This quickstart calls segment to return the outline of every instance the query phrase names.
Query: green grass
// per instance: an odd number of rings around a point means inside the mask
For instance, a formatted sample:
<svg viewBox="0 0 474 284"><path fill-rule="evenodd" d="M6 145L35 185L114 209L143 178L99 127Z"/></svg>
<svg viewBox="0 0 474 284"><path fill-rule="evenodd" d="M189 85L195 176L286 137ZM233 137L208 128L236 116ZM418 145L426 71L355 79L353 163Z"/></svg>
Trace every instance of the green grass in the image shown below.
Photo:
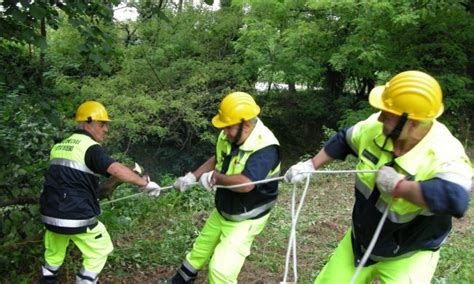
<svg viewBox="0 0 474 284"><path fill-rule="evenodd" d="M463 219L454 221L454 229L448 241L441 250L440 255L440 261L432 283L474 283L474 227L473 225L474 209L472 205L467 215Z"/></svg>
<svg viewBox="0 0 474 284"><path fill-rule="evenodd" d="M101 276L102 283L155 283L172 275L190 249L213 205L213 195L197 187L182 194L172 191L166 192L154 199L143 196L118 202L104 206L100 219L106 226L114 243L115 250L110 256ZM327 260L350 225L350 219L353 202L353 174L317 176L312 182L298 224L297 239L298 269L299 283L311 283ZM285 259L291 222L291 193L294 187L281 183L279 201L273 210L269 223L263 232L258 236L239 276L239 283L277 283L283 279ZM474 216L474 206L471 206L464 219L455 220L453 232L441 251L441 258L432 283L474 283L474 228L472 220ZM18 283L29 283L37 281L42 260L43 247L41 242L26 244L26 249L31 248L30 253L21 258L22 269L2 275L7 282ZM61 283L74 283L74 275L81 266L80 252L71 244L61 272ZM133 189L125 186L116 191L114 199L137 192ZM207 275L205 269L199 276L197 283L207 283ZM351 164L341 164L338 169L351 168ZM300 197L303 189L301 185L297 192ZM289 280L293 279L293 273L290 269ZM172 181L164 181L165 186Z"/></svg>

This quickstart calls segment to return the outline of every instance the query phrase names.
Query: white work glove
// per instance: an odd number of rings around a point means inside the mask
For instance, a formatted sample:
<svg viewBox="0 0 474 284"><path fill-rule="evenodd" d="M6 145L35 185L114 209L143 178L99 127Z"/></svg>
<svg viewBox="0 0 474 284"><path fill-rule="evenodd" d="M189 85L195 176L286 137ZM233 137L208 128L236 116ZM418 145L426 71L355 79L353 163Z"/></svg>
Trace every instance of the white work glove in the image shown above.
<svg viewBox="0 0 474 284"><path fill-rule="evenodd" d="M141 167L138 163L135 162L134 164L134 168L131 170L140 175L143 175L143 171Z"/></svg>
<svg viewBox="0 0 474 284"><path fill-rule="evenodd" d="M382 192L380 193L388 195L392 197L393 196L393 192L400 181L404 180L405 176L396 172L394 168L386 166L382 166L378 171L376 174L376 182L378 189Z"/></svg>
<svg viewBox="0 0 474 284"><path fill-rule="evenodd" d="M161 191L161 187L156 183L152 181L149 181L147 185L144 187L142 189L147 192L150 197L157 197L159 196Z"/></svg>
<svg viewBox="0 0 474 284"><path fill-rule="evenodd" d="M196 182L196 177L190 172L189 171L186 175L178 178L173 185L173 187L181 192L183 192L190 188L194 182L195 184Z"/></svg>
<svg viewBox="0 0 474 284"><path fill-rule="evenodd" d="M210 171L210 172L203 173L200 178L200 185L208 191L210 192L215 191L214 181L212 181L214 171Z"/></svg>
<svg viewBox="0 0 474 284"><path fill-rule="evenodd" d="M304 162L300 162L290 167L285 174L284 177L285 182L295 184L305 179L312 174L307 172L311 172L315 170L312 162L310 158L309 160L308 160Z"/></svg>

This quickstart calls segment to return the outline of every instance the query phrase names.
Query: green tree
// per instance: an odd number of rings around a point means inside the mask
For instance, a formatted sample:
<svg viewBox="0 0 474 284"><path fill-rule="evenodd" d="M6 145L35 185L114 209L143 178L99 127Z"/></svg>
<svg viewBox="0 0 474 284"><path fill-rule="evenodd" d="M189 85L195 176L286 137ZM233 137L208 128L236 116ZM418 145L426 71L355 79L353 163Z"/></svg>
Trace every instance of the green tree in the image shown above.
<svg viewBox="0 0 474 284"><path fill-rule="evenodd" d="M258 1L250 1L250 8L244 19L245 24L236 43L236 48L244 60L245 73L253 85L258 81L268 83L269 89L272 83L288 83L290 93L294 93L297 83L309 88L319 87L321 82L321 75L323 71L324 53L328 34L321 29L320 23L309 9L305 1Z"/></svg>

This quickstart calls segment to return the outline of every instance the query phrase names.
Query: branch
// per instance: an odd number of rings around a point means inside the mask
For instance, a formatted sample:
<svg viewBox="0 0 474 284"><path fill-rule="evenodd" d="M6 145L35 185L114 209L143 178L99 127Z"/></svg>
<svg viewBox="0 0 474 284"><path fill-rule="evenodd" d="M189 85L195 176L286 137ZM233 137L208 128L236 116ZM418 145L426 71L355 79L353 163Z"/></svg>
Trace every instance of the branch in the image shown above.
<svg viewBox="0 0 474 284"><path fill-rule="evenodd" d="M145 51L143 54L146 61L152 71L152 72L160 86L160 87L164 87L164 86L159 77L153 65L149 59Z"/></svg>

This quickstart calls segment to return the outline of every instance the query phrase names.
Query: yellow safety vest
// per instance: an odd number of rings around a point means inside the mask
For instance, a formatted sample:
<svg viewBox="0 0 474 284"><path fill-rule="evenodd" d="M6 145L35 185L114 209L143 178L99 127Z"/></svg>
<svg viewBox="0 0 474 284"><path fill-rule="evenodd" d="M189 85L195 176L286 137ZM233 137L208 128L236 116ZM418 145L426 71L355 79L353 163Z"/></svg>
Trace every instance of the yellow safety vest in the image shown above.
<svg viewBox="0 0 474 284"><path fill-rule="evenodd" d="M232 147L222 130L218 138L216 148L216 164L215 169L221 173L224 161L230 155L232 155L230 162L226 171L224 174L229 175L239 174L243 172L247 161L252 154L257 151L271 145L279 146L279 142L272 132L258 119L257 123L249 136L242 145L238 146L238 152L234 155L231 154ZM223 216L230 220L238 221L253 218L269 210L276 203L276 195L270 198L266 197L263 193L259 193L259 186L249 193L240 193L232 192L227 189L218 189L216 193L216 207ZM277 176L280 171L280 162L278 165L267 174L267 178ZM239 208L235 210L229 210L230 207ZM221 206L218 204L229 204L229 206ZM269 184L262 184L263 188Z"/></svg>
<svg viewBox="0 0 474 284"><path fill-rule="evenodd" d="M92 170L88 168L85 162L85 155L88 148L98 143L86 134L76 133L54 145L50 153L50 167L47 172L54 171L50 174L62 180L51 180L51 177L45 181L45 187L40 198L40 207L42 221L51 230L55 230L55 228L83 228L97 223L96 217L100 212L100 207L97 197L98 176ZM61 171L60 175L52 173Z"/></svg>
<svg viewBox="0 0 474 284"><path fill-rule="evenodd" d="M380 113L375 113L366 120L358 123L346 131L346 141L353 151L359 158L356 170L376 170L387 163L394 162L393 167L399 172L420 182L436 178L455 183L465 187L470 186L472 171L471 165L462 145L449 131L443 124L435 121L427 134L413 149L401 156L393 159L393 144L389 138L384 148L382 148L387 137L383 133L383 124L377 120ZM417 249L437 249L444 241L451 228L451 216L436 215L427 208L422 208L403 199L399 198L394 200L388 214L387 220L379 240L386 240L386 248L383 241L378 242L371 258L375 260L383 260L385 256L398 256ZM389 197L374 192L376 187L374 173L359 173L356 178L356 200L353 213L353 234L364 249L369 242L382 213L388 207Z"/></svg>

